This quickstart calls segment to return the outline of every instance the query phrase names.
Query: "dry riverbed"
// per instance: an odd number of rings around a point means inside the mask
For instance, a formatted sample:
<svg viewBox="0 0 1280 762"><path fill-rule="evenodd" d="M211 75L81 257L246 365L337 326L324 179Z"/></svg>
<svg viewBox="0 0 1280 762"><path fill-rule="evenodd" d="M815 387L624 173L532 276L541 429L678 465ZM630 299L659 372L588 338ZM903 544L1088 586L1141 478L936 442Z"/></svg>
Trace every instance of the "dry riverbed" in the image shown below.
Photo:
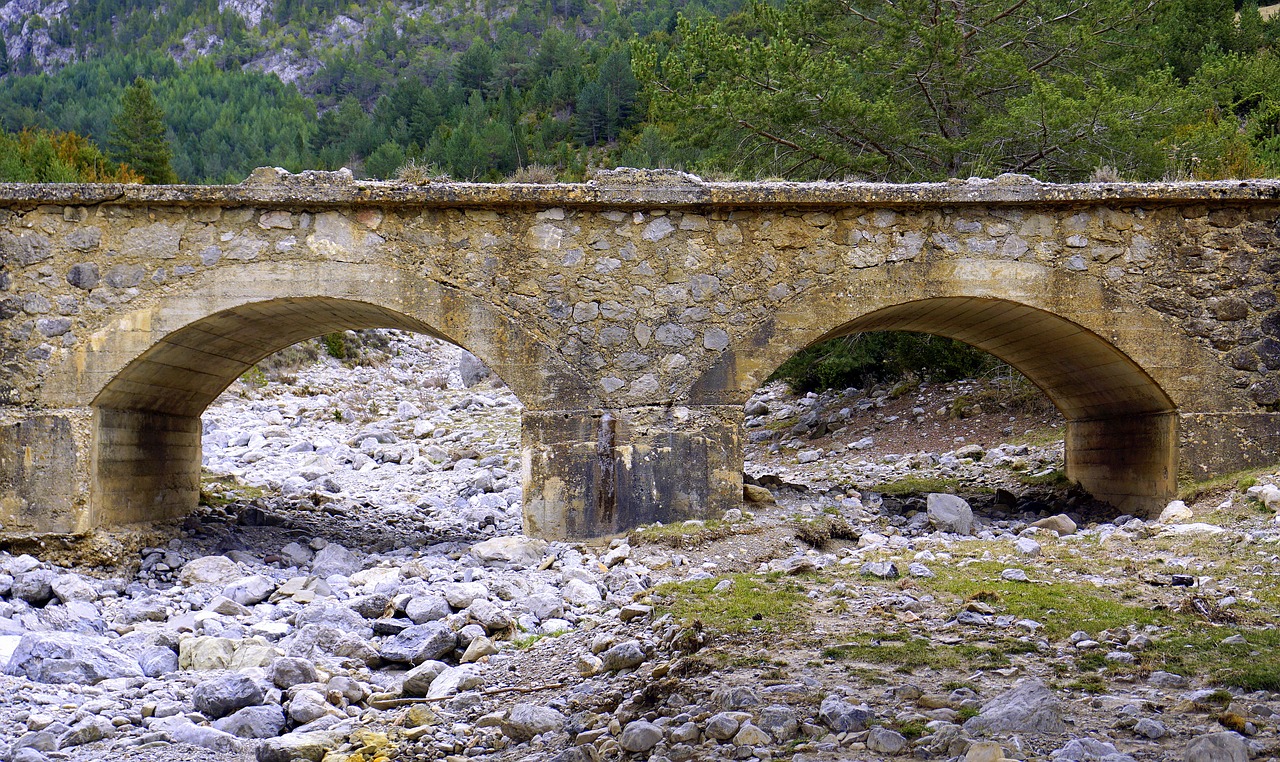
<svg viewBox="0 0 1280 762"><path fill-rule="evenodd" d="M346 358L280 368L239 382L205 414L206 506L182 522L98 534L79 543L14 543L0 561L0 759L15 760L457 760L996 760L1227 762L1280 756L1280 594L1275 583L1280 557L1280 476L1273 468L1194 486L1158 520L1122 516L1062 483L1060 420L1005 378L795 396L779 385L763 388L747 409L749 502L715 521L648 527L596 545L549 544L519 535L518 400L447 345L392 332Z"/></svg>

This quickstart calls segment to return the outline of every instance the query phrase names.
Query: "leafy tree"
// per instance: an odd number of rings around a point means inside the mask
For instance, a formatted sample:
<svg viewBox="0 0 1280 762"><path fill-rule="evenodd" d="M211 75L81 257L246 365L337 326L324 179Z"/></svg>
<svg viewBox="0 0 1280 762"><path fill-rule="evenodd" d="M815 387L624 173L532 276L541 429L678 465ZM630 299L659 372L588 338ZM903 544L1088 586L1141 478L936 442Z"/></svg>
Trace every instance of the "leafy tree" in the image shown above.
<svg viewBox="0 0 1280 762"><path fill-rule="evenodd" d="M131 85L126 88L122 97L120 109L112 123L110 145L114 159L129 164L142 174L148 183L159 184L170 184L178 182L172 166L172 151L169 145L163 113L155 101L150 82L138 76Z"/></svg>

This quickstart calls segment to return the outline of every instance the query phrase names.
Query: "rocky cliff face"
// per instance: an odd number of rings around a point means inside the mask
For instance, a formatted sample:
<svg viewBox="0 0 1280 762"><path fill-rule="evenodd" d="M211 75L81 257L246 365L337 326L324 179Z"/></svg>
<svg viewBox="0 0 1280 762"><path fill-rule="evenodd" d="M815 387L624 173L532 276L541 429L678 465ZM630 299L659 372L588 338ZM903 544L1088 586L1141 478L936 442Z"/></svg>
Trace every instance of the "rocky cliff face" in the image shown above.
<svg viewBox="0 0 1280 762"><path fill-rule="evenodd" d="M284 82L295 82L315 74L323 65L320 60L325 51L346 46L359 46L368 34L369 24L359 16L362 3L347 5L342 13L321 17L317 23L274 23L274 0L220 0L216 8L219 14L233 14L243 21L246 33L236 44L249 55L244 66L280 77ZM20 73L53 72L67 65L107 52L101 44L95 45L67 14L74 4L86 0L11 0L0 4L0 35L4 40L10 62L20 62L24 68ZM178 62L223 52L229 44L215 17L205 18L193 14L182 23L167 53ZM388 10L397 18L418 18L427 13L440 20L467 13L485 14L482 8L429 9L423 3L401 3L377 9L380 13ZM140 4L112 18L112 26L122 47L129 42L119 39L126 21L135 14L163 13L167 10L151 11ZM69 34L55 35L52 30L59 22L71 24Z"/></svg>

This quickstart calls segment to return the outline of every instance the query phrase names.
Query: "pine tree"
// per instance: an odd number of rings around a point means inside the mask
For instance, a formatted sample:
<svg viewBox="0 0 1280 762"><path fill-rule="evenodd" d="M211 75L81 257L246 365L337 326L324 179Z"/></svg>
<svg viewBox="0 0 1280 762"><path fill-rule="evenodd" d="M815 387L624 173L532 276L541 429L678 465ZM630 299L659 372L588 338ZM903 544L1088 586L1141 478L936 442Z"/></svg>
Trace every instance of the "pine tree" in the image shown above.
<svg viewBox="0 0 1280 762"><path fill-rule="evenodd" d="M113 121L109 144L114 160L127 164L143 175L149 184L172 184L179 181L172 167L172 151L168 142L163 112L155 102L149 82L139 76L123 93L120 110Z"/></svg>
<svg viewBox="0 0 1280 762"><path fill-rule="evenodd" d="M9 56L6 43L3 35L0 35L0 77L2 77L8 73L10 68Z"/></svg>

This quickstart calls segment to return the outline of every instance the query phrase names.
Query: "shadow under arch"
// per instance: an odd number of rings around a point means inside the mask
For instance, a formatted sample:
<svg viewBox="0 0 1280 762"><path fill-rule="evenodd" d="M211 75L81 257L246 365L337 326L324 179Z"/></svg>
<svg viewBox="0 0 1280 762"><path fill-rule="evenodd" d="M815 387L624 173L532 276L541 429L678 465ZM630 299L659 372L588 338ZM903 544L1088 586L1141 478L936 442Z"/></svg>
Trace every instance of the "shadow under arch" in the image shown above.
<svg viewBox="0 0 1280 762"><path fill-rule="evenodd" d="M302 296L250 301L205 315L163 335L112 376L91 401L92 417L90 508L93 525L159 520L182 516L196 507L200 486L201 414L232 382L266 356L298 342L324 334L356 329L389 328L426 334L472 351L502 378L522 402L535 406L557 396L550 384L566 385L567 370L543 367L542 372L523 372L532 361L552 362L549 354L529 350L530 337L507 338L515 329L485 325L465 329L485 332L487 342L463 341L414 315L368 301L324 296Z"/></svg>
<svg viewBox="0 0 1280 762"><path fill-rule="evenodd" d="M953 338L990 353L1019 370L1048 396L1067 421L1065 455L1067 476L1120 509L1146 513L1158 510L1175 494L1178 465L1178 404L1161 383L1111 340L1069 318L1020 301L988 295L959 296L929 296L895 302L851 316L832 304L805 326L782 332L776 322L762 327L748 343L761 351L739 366L737 357L727 357L694 384L693 396L733 394L732 400L743 399L795 352L822 341L854 333L874 331L911 331ZM1158 326L1145 325L1137 333L1149 333ZM795 313L779 318L796 320Z"/></svg>

